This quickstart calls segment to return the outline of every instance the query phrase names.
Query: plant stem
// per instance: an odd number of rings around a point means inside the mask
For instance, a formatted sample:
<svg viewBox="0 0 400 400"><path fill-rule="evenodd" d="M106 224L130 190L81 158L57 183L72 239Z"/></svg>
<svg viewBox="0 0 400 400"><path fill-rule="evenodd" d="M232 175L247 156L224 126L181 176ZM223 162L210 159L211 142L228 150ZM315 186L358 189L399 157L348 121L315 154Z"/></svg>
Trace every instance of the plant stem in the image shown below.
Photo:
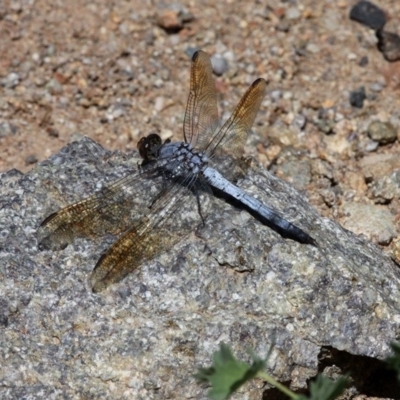
<svg viewBox="0 0 400 400"><path fill-rule="evenodd" d="M261 371L256 375L275 387L283 393L289 397L294 400L298 398L298 396L288 388L277 381L271 376L264 372Z"/></svg>

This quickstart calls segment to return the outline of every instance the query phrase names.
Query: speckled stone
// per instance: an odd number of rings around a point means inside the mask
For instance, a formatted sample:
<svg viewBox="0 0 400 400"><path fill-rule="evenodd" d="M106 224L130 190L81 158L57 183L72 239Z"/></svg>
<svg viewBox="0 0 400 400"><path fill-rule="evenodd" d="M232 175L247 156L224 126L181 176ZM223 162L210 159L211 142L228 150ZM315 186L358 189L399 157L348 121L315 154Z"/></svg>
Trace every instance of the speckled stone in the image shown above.
<svg viewBox="0 0 400 400"><path fill-rule="evenodd" d="M12 170L0 176L0 350L0 363L8 367L0 369L2 398L127 398L143 400L174 398L207 400L207 389L196 383L192 375L197 366L208 366L221 340L227 342L240 358L247 359L246 348L253 348L259 355L265 355L274 336L276 341L269 367L276 380L291 381L292 387L304 387L307 380L318 372L318 356L325 345L354 354L382 358L388 353L390 342L398 337L400 321L400 273L394 262L376 246L346 230L336 223L320 216L292 186L256 166L237 184L265 202L312 235L321 247L303 245L284 238L243 211L233 207L221 199L214 199L204 226L193 227L193 232L167 252L144 264L127 278L98 295L91 293L87 278L99 257L115 238L109 235L97 240L78 239L62 251L39 251L35 233L42 220L58 208L92 193L99 185L125 175L137 167L137 153L127 156L118 152L110 153L87 138L70 144L26 174ZM262 398L264 390L256 381L246 385L246 396L240 393L231 398L253 400Z"/></svg>
<svg viewBox="0 0 400 400"><path fill-rule="evenodd" d="M395 217L388 210L376 205L350 203L343 206L343 212L347 215L343 220L343 225L348 229L357 234L363 234L371 240L375 241L380 244L385 245L389 244L392 239L396 236L396 230L394 222Z"/></svg>
<svg viewBox="0 0 400 400"><path fill-rule="evenodd" d="M362 0L358 2L351 8L350 13L350 19L354 20L367 26L375 30L382 28L385 24L387 19L384 11L376 5L371 2Z"/></svg>
<svg viewBox="0 0 400 400"><path fill-rule="evenodd" d="M371 139L380 143L381 144L385 144L393 142L397 139L397 131L390 122L382 122L377 120L370 123L368 127L368 134Z"/></svg>
<svg viewBox="0 0 400 400"><path fill-rule="evenodd" d="M394 199L400 199L400 169L398 169L393 171L389 174L384 176L374 181L370 185L370 194L373 199L377 202L384 204L386 204Z"/></svg>
<svg viewBox="0 0 400 400"><path fill-rule="evenodd" d="M400 60L400 37L398 33L387 30L386 25L383 29L377 30L376 34L378 41L378 48L382 53L387 61L393 62Z"/></svg>
<svg viewBox="0 0 400 400"><path fill-rule="evenodd" d="M228 61L222 55L218 54L215 54L210 57L214 73L218 76L220 76L224 74L224 73L228 71L229 67Z"/></svg>

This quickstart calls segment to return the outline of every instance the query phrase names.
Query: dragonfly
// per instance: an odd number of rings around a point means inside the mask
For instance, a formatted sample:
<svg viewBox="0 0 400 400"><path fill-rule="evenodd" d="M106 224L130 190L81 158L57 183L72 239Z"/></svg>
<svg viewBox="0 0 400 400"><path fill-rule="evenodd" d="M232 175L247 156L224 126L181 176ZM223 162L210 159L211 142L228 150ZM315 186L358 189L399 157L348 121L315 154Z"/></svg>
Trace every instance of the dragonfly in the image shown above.
<svg viewBox="0 0 400 400"><path fill-rule="evenodd" d="M191 57L190 88L183 124L184 141L174 142L168 139L163 142L158 134L152 133L140 139L137 145L142 160L134 171L114 182L103 187L92 195L76 203L69 205L50 215L42 222L36 233L40 250L62 250L77 237L95 237L110 233L120 236L100 258L90 276L90 284L93 292L99 292L116 283L143 264L169 249L198 226L206 223L205 219L213 197L217 193L239 205L282 235L304 244L316 245L316 241L307 233L286 219L278 212L238 187L232 182L241 172L245 144L265 94L267 84L263 78L256 79L245 93L230 117L224 124L220 124L217 106L217 93L212 74L212 66L209 55L200 49Z"/></svg>

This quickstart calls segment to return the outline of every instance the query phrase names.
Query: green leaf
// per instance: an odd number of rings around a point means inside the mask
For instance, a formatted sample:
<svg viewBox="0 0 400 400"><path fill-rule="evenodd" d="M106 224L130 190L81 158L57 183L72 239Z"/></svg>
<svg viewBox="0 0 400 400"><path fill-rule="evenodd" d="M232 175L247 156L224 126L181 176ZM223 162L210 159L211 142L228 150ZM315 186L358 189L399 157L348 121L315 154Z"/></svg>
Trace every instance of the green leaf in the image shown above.
<svg viewBox="0 0 400 400"><path fill-rule="evenodd" d="M211 400L225 400L235 391L247 381L255 377L260 370L264 369L266 365L266 361L258 357L252 352L251 355L253 359L253 363L249 365L242 361L236 359L228 346L221 342L220 347L220 351L215 352L213 358L213 365L209 368L199 368L198 373L193 376L201 382L207 382L212 386L208 394Z"/></svg>
<svg viewBox="0 0 400 400"><path fill-rule="evenodd" d="M332 381L332 380L323 375L318 375L315 381L310 384L310 397L303 396L305 395L298 396L298 400L331 400L335 399L343 393L345 389L349 384L349 379L345 376L339 377L336 381Z"/></svg>
<svg viewBox="0 0 400 400"><path fill-rule="evenodd" d="M387 357L385 361L389 364L391 368L395 370L397 373L398 380L400 380L400 343L392 342L391 345L390 345L394 354L388 357Z"/></svg>

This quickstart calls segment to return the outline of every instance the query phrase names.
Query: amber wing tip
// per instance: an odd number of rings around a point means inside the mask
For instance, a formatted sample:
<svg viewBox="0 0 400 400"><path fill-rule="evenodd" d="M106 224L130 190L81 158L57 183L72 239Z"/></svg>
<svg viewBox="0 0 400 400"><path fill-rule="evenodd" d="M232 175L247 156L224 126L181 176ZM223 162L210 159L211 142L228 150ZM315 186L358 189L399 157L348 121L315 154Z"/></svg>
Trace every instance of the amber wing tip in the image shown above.
<svg viewBox="0 0 400 400"><path fill-rule="evenodd" d="M267 83L265 79L263 78L259 78L257 79L253 82L252 87L253 87L257 86L261 84L266 85Z"/></svg>
<svg viewBox="0 0 400 400"><path fill-rule="evenodd" d="M200 50L196 50L198 51L195 51L192 57L192 61L195 62L199 56L200 52Z"/></svg>

